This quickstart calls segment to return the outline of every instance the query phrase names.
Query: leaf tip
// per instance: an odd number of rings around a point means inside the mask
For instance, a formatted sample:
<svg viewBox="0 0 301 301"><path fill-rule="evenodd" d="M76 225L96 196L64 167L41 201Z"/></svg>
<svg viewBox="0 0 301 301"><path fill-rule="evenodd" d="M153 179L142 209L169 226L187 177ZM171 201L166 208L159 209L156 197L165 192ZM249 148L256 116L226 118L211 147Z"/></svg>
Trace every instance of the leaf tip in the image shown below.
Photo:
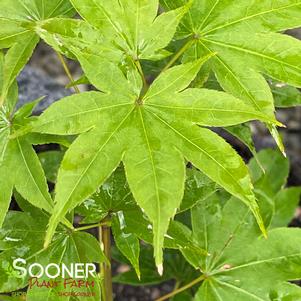
<svg viewBox="0 0 301 301"><path fill-rule="evenodd" d="M157 265L157 270L160 276L163 276L163 270L164 272L163 265L162 263L161 263Z"/></svg>

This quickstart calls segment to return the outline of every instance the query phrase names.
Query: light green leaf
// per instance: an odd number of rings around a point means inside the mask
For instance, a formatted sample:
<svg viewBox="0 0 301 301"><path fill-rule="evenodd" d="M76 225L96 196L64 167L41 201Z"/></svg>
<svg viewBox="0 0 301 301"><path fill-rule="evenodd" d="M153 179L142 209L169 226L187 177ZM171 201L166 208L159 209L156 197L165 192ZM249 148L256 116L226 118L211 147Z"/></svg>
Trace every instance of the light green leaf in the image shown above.
<svg viewBox="0 0 301 301"><path fill-rule="evenodd" d="M63 15L71 16L75 13L69 1L70 0L30 0L20 1L0 0L1 11L0 12L0 48L9 48L6 57L6 61L4 69L4 81L0 96L5 99L7 96L8 90L17 76L31 56L39 40L39 38L35 31L40 26L36 26L39 21Z"/></svg>
<svg viewBox="0 0 301 301"><path fill-rule="evenodd" d="M32 54L34 49L38 43L38 39L35 34L29 33L20 40L9 49L5 57L3 69L3 84L2 89L1 96L4 100L7 97L8 91L12 84L15 79L24 66L28 61Z"/></svg>
<svg viewBox="0 0 301 301"><path fill-rule="evenodd" d="M145 30L144 37L145 48L141 52L140 59L146 59L153 60L151 59L157 60L156 55L158 51L166 47L170 42L175 34L178 25L180 21L183 16L187 11L188 5L179 8L162 14L157 17L150 27ZM164 31L161 29L164 28Z"/></svg>
<svg viewBox="0 0 301 301"><path fill-rule="evenodd" d="M237 30L253 32L279 31L283 31L286 29L299 27L301 24L300 20L301 4L299 0L286 0L274 2L257 0L252 2L241 2L237 3L231 2L227 2L216 0L208 1L206 22L202 21L199 21L200 27L198 28L202 33L211 34L221 31L233 31ZM227 17L222 13L227 11Z"/></svg>
<svg viewBox="0 0 301 301"><path fill-rule="evenodd" d="M0 189L1 193L0 198L0 229L4 221L5 217L10 205L12 195L13 185L11 179L1 176L0 179ZM2 176L6 173L6 169L3 167L1 163L0 164L0 172Z"/></svg>
<svg viewBox="0 0 301 301"><path fill-rule="evenodd" d="M301 289L298 285L290 283L280 283L277 288L271 292L271 297L277 300L277 298L281 300L281 299L287 301L293 301L301 299Z"/></svg>
<svg viewBox="0 0 301 301"><path fill-rule="evenodd" d="M212 66L218 81L224 90L245 101L259 111L266 114L270 117L274 116L274 112L273 97L268 85L263 76L246 66L242 60L230 60L221 50L212 60ZM205 43L201 42L197 47L199 52L207 54L216 51L215 49L210 49Z"/></svg>
<svg viewBox="0 0 301 301"><path fill-rule="evenodd" d="M107 38L114 39L115 44L119 49L122 48L125 53L131 57L134 61L139 58L144 59L159 59L163 56L160 54L161 50L169 44L173 37L181 18L187 10L187 5L170 12L164 13L157 17L158 9L159 5L158 0L142 0L118 1L114 0L109 3L105 1L85 0L86 1L72 0L74 6L80 14L82 18L105 34ZM162 30L164 26L164 33Z"/></svg>
<svg viewBox="0 0 301 301"><path fill-rule="evenodd" d="M100 57L101 56L91 54L76 52L77 57L82 65L85 73L93 85L101 91L120 96L128 94L129 90L133 89L133 96L135 96L135 89L130 84L127 79L122 72L115 63L112 63ZM95 66L97 66L97 70L95 70ZM142 82L140 88L142 88Z"/></svg>
<svg viewBox="0 0 301 301"><path fill-rule="evenodd" d="M189 127L184 122L183 124L179 123L168 124L157 115L155 116L168 126L174 134L180 138L181 144L178 146L181 150L186 158L190 161L210 178L216 182L229 192L239 198L249 206L255 215L259 225L263 232L265 232L264 227L255 198L252 192L252 185L246 168L241 158L236 153L229 144L227 144L224 140L214 133L204 128Z"/></svg>
<svg viewBox="0 0 301 301"><path fill-rule="evenodd" d="M91 91L66 97L55 103L51 107L45 111L37 121L32 124L32 131L43 133L63 135L64 134L76 134L84 132L94 127L95 124L105 122L101 117L103 112L105 117L107 114L114 114L130 105L133 102L129 98L118 95L117 100L114 96Z"/></svg>
<svg viewBox="0 0 301 301"><path fill-rule="evenodd" d="M1 0L0 4L2 8L0 15L2 17L14 20L20 20L25 21L32 20L41 20L58 16L66 15L71 16L74 14L73 9L69 1L70 0L52 0L54 1L46 0L36 0L14 1L13 3L9 0Z"/></svg>
<svg viewBox="0 0 301 301"><path fill-rule="evenodd" d="M9 145L7 150L11 157L9 167L14 171L14 175L15 187L23 197L39 208L45 209L48 212L52 212L52 206L53 202L48 192L48 189L44 173L41 165L36 154L30 144L24 138L20 139L18 137L15 141L11 141Z"/></svg>
<svg viewBox="0 0 301 301"><path fill-rule="evenodd" d="M76 96L73 100L76 108L70 115L68 98L49 108L39 119L36 124L52 124L48 133L47 126L43 127L43 133L60 134L77 133L91 129L80 136L67 151L59 172L56 194L56 208L50 222L45 245L50 243L57 224L67 212L80 204L96 192L118 165L123 160L129 185L136 201L151 221L153 229L156 260L160 273L162 266L162 257L163 237L167 230L170 221L175 215L183 197L184 177L184 156L190 160L210 178L249 205L256 217L263 232L263 225L253 193L251 183L246 166L233 149L221 138L207 129L199 128L190 117L183 123L175 117L176 110L165 111L161 108L167 99L171 106L175 106L176 100L186 93L182 91L193 81L202 63L206 58L171 69L165 72L155 81L146 94L143 87L139 94L139 80L137 81L138 72L133 69L123 68L123 74L118 66L104 61L100 56L78 53L81 62L89 80L101 89L101 82L107 94L95 92L90 104L88 100L88 110L83 98ZM104 98L111 97L112 104L119 107L114 110L100 110L94 101L98 94ZM62 122L56 130L57 113L59 117L66 115L66 123ZM231 105L239 101L224 94L225 100L232 99ZM98 66L108 66L111 72L107 73ZM92 110L91 119L88 113L91 104ZM199 94L210 92L200 89ZM198 123L202 124L203 119L198 117ZM87 120L88 127L84 127ZM158 107L152 105L157 103Z"/></svg>
<svg viewBox="0 0 301 301"><path fill-rule="evenodd" d="M124 150L124 125L132 112L132 108L123 108L112 119L110 114L103 112L103 118L104 122L101 126L81 135L67 151L58 174L58 182L56 188L56 195L55 202L61 206L56 206L50 221L46 239L45 245L49 245L55 229L62 217L66 215L69 210L71 210L96 191L96 190L110 175L119 164L123 156ZM102 167L100 171L99 166Z"/></svg>
<svg viewBox="0 0 301 301"><path fill-rule="evenodd" d="M228 34L213 36L207 39L204 39L204 43L213 51L218 52L223 57L229 60L230 56L234 61L240 61L242 66L251 66L255 69L263 72L280 81L288 83L292 85L300 87L301 85L301 69L299 57L301 46L300 41L291 37L282 34L274 33L267 34L251 34L247 40L243 37L238 36L233 39L230 39ZM242 55L245 59L241 59Z"/></svg>
<svg viewBox="0 0 301 301"><path fill-rule="evenodd" d="M37 145L54 144L58 144L64 147L68 148L74 140L76 138L73 136L65 136L46 134L34 133L31 133L27 134L27 136L28 141L33 145Z"/></svg>
<svg viewBox="0 0 301 301"><path fill-rule="evenodd" d="M35 108L39 103L39 102L43 100L44 97L41 97L31 102L24 104L14 115L14 121L19 125L23 124L25 119L31 116Z"/></svg>
<svg viewBox="0 0 301 301"><path fill-rule="evenodd" d="M180 152L174 146L170 146L155 133L161 132L163 138L166 130L160 123L142 110L138 109L135 113L131 126L136 130L132 132L133 146L125 153L124 163L129 184L135 198L140 207L143 208L153 224L154 240L154 244L156 263L159 270L163 259L163 251L159 248L163 246L164 236L168 228L169 220L173 218L176 213L176 209L180 206L184 191L185 168L184 159ZM174 177L175 173L178 176Z"/></svg>
<svg viewBox="0 0 301 301"><path fill-rule="evenodd" d="M278 123L275 119L269 118L264 114L260 113L251 106L246 104L242 101L226 93L204 89L188 89L172 98L166 96L167 99L165 100L163 105L159 104L160 102L159 98L153 101L149 99L149 105L154 107L154 109L159 109L161 113L168 112L166 113L176 119L184 120L204 126L215 127L236 125L242 123L255 119L273 123Z"/></svg>
<svg viewBox="0 0 301 301"><path fill-rule="evenodd" d="M150 87L144 99L150 101L158 99L158 96L162 97L164 96L168 96L172 93L174 94L183 90L188 87L193 80L195 78L201 67L212 55L207 56L192 62L174 67L162 73L154 82Z"/></svg>
<svg viewBox="0 0 301 301"><path fill-rule="evenodd" d="M8 48L12 46L16 41L16 40L23 39L23 37L27 35L30 31L28 28L21 26L24 24L18 20L14 20L6 19L8 18L2 16L1 18L0 16L0 49L3 48Z"/></svg>

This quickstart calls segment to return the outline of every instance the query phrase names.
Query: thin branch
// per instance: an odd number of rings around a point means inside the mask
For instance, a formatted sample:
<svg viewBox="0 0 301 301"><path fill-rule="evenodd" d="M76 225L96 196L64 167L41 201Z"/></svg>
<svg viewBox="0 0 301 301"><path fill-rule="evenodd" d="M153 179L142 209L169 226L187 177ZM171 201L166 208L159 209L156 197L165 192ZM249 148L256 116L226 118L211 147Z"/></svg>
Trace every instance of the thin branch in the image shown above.
<svg viewBox="0 0 301 301"><path fill-rule="evenodd" d="M133 60L136 67L143 81L144 88L145 86L146 88L148 84L147 83L143 70L141 64L139 60Z"/></svg>
<svg viewBox="0 0 301 301"><path fill-rule="evenodd" d="M206 279L206 275L202 275L188 284L178 289L177 289L170 293L154 301L163 301L175 296L176 295L186 290L203 281Z"/></svg>
<svg viewBox="0 0 301 301"><path fill-rule="evenodd" d="M65 72L69 79L76 93L80 93L80 92L79 88L75 84L75 82L72 75L70 70L65 61L62 55L58 52L56 52L59 59L65 71Z"/></svg>
<svg viewBox="0 0 301 301"><path fill-rule="evenodd" d="M171 60L164 68L161 72L162 73L164 72L174 65L174 64L185 52L187 50L194 44L196 40L194 39L188 39L187 41L179 51L175 54Z"/></svg>
<svg viewBox="0 0 301 301"><path fill-rule="evenodd" d="M88 230L91 229L100 227L105 225L109 226L111 224L108 222L101 222L103 223L94 224L81 227L77 228L74 229L75 232Z"/></svg>
<svg viewBox="0 0 301 301"><path fill-rule="evenodd" d="M101 227L100 228L100 232L102 235L102 240L104 253L109 262L110 263L103 263L102 268L103 266L104 286L104 292L105 296L104 300L107 301L113 301L113 294L112 281L111 260L111 230L110 226L105 225Z"/></svg>

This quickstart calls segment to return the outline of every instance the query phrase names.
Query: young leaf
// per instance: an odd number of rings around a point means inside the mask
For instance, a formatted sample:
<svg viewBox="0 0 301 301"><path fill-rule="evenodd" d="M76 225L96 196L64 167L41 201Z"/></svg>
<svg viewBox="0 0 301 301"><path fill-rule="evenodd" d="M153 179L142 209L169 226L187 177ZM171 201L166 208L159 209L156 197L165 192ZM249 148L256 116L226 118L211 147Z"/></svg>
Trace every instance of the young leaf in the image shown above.
<svg viewBox="0 0 301 301"><path fill-rule="evenodd" d="M0 197L1 205L0 226L1 226L10 203L13 187L25 198L32 204L37 207L52 213L53 207L53 202L48 190L46 179L40 162L37 155L32 146L30 139L30 135L25 135L21 137L13 138L9 136L17 130L24 129L30 121L30 116L34 107L40 99L22 107L13 116L12 112L9 112L6 105L2 105L0 113L0 133L1 137L0 148L0 169L2 175L8 175L5 177L1 177L0 182L1 195Z"/></svg>
<svg viewBox="0 0 301 301"><path fill-rule="evenodd" d="M39 38L33 33L29 33L12 46L8 51L5 57L3 72L3 83L2 87L1 96L4 100L6 98L9 90L15 79L19 74L22 69L26 64L31 56L39 40Z"/></svg>
<svg viewBox="0 0 301 301"><path fill-rule="evenodd" d="M130 187L138 204L144 209L154 226L154 239L157 264L161 265L162 257L163 234L167 231L169 220L174 216L183 196L185 174L184 165L184 155L213 180L248 204L256 215L259 223L262 224L246 167L234 150L221 138L209 130L197 127L188 113L181 122L174 118L175 110L165 111L159 107L165 103L166 82L170 76L175 79L169 82L168 88L171 95L170 104L185 92L179 92L179 87L172 82L179 77L185 78L180 89L185 89L194 78L197 71L191 64L177 67L160 76L144 97L134 92L129 82L117 67L93 55L78 55L88 78L98 87L100 82L106 94L99 94L104 98L110 98L115 106L103 107L100 101L94 102L92 115L87 114L89 128L84 122L78 123L78 116L88 113L85 101L89 101L84 94L77 96L80 101L76 103L76 113L69 114L70 107L69 98L58 102L42 115L33 127L35 131L39 131L39 126L50 122L52 127L42 126L41 132L55 134L67 132L78 133L94 126L92 130L81 135L67 151L59 172L56 194L56 209L51 219L45 245L49 244L58 223L66 213L92 195L113 171L122 159L125 164L125 168ZM58 111L67 116L57 124L50 121L57 118ZM206 93L206 101L214 105L216 95ZM231 112L235 99L230 103L224 100L224 107ZM194 107L195 111L202 107L202 102L197 100ZM246 121L250 118L242 115L237 123ZM221 114L218 124L222 123L223 118L227 124L227 117ZM110 65L110 77L102 68ZM202 97L202 90L196 90L197 96ZM198 118L198 122L203 125L208 123ZM95 73L97 62L101 68ZM215 120L210 120L211 127L215 124ZM195 65L201 67L198 60ZM226 98L232 96L222 95Z"/></svg>
<svg viewBox="0 0 301 301"><path fill-rule="evenodd" d="M6 64L4 76L4 82L0 97L6 98L8 90L15 79L30 58L39 40L39 36L35 33L37 22L58 16L72 16L74 12L69 0L50 0L40 1L36 0L20 1L0 0L0 7L2 8L0 14L0 48L9 48L6 58Z"/></svg>
<svg viewBox="0 0 301 301"><path fill-rule="evenodd" d="M115 0L110 2L104 1L86 0L82 1L78 0L70 0L82 18L105 34L105 36L110 37L119 48L121 48L135 60L140 58L143 59L161 59L162 55L161 50L167 46L172 39L175 33L180 20L187 10L188 4L182 7L172 11L164 13L157 17L159 2L158 0L141 0L119 1ZM163 26L165 30L162 31Z"/></svg>
<svg viewBox="0 0 301 301"><path fill-rule="evenodd" d="M196 58L209 53L217 53L212 62L212 67L223 89L253 105L258 110L271 117L275 114L272 95L266 81L260 73L265 73L276 79L300 87L300 48L301 43L297 40L281 34L272 32L300 26L298 15L301 4L297 1L287 0L276 4L269 1L257 1L250 3L241 3L214 1L210 1L204 5L199 1L195 1L188 13L183 19L179 28L181 34L185 27L186 36L194 37L196 41L191 48L189 57ZM280 136L275 127L268 125L269 129L280 149L284 154L284 147ZM163 1L166 7L173 6L170 0ZM223 14L227 10L227 19Z"/></svg>

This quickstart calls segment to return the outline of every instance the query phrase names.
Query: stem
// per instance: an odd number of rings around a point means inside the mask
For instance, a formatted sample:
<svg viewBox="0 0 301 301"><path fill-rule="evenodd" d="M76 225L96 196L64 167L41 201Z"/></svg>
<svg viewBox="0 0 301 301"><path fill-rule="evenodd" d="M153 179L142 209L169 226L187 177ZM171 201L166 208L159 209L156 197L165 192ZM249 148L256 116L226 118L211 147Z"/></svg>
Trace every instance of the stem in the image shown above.
<svg viewBox="0 0 301 301"><path fill-rule="evenodd" d="M74 230L75 232L87 230L100 227L106 225L110 225L109 222L103 222L101 223L90 225L85 226L76 228Z"/></svg>
<svg viewBox="0 0 301 301"><path fill-rule="evenodd" d="M154 301L163 301L168 299L190 288L202 281L206 279L206 275L203 275L198 278L194 280L188 284L178 289L177 289L170 293Z"/></svg>
<svg viewBox="0 0 301 301"><path fill-rule="evenodd" d="M56 52L59 59L64 69L66 74L68 77L70 81L74 86L73 87L76 93L80 93L80 92L79 88L75 85L74 84L75 82L72 75L70 70L65 61L62 55L58 52Z"/></svg>
<svg viewBox="0 0 301 301"><path fill-rule="evenodd" d="M164 68L161 72L162 73L164 72L172 66L174 66L173 65L187 49L189 49L195 41L195 39L188 39L188 40L183 46L174 56L171 60Z"/></svg>
<svg viewBox="0 0 301 301"><path fill-rule="evenodd" d="M111 260L111 230L110 226L106 225L103 225L100 230L101 230L100 233L102 233L102 239L104 251L104 253L108 260L108 264L106 261L102 266L103 268L104 282L104 293L105 297L104 300L107 301L113 301L112 277L111 264L110 266Z"/></svg>
<svg viewBox="0 0 301 301"><path fill-rule="evenodd" d="M138 71L141 76L141 77L143 81L144 87L147 87L148 85L145 77L144 74L141 64L139 60L134 60L134 63L137 68Z"/></svg>

